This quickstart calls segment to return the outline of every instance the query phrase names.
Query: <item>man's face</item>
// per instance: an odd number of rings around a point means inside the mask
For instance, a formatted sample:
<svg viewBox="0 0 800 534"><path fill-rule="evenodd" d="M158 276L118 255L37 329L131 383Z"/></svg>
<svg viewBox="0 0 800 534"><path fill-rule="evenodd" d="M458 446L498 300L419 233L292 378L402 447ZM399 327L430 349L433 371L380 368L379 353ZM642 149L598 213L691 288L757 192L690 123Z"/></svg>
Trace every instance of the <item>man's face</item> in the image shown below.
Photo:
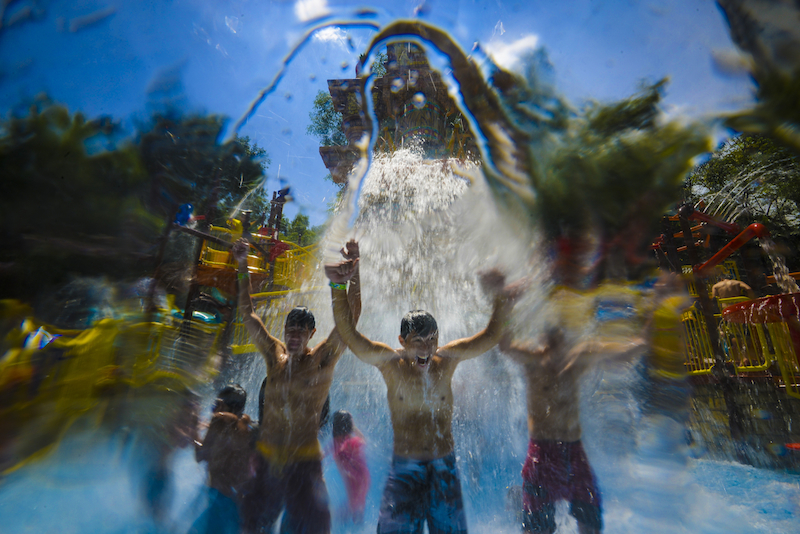
<svg viewBox="0 0 800 534"><path fill-rule="evenodd" d="M400 342L408 355L414 359L414 364L421 369L427 369L430 363L430 358L435 354L438 349L438 331L427 336L423 337L413 331L404 339L400 336Z"/></svg>
<svg viewBox="0 0 800 534"><path fill-rule="evenodd" d="M310 329L297 325L285 326L285 333L284 338L287 351L290 356L301 355L305 353L309 342L315 331L315 329Z"/></svg>

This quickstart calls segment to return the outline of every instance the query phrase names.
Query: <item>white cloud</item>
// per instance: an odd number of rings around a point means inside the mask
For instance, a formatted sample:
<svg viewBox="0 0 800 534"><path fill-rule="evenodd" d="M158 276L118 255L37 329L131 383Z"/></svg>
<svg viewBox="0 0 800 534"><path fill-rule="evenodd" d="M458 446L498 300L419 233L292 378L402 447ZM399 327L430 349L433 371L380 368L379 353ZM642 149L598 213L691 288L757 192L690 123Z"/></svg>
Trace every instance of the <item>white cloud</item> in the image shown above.
<svg viewBox="0 0 800 534"><path fill-rule="evenodd" d="M334 26L328 26L314 32L312 39L316 41L326 43L334 43L344 47L346 46L348 37L346 32L342 28Z"/></svg>
<svg viewBox="0 0 800 534"><path fill-rule="evenodd" d="M498 65L510 70L513 70L524 56L536 49L539 39L539 35L529 34L509 43L494 40L488 43L485 47L486 51Z"/></svg>
<svg viewBox="0 0 800 534"><path fill-rule="evenodd" d="M299 21L304 22L324 16L330 13L327 4L327 0L297 0L294 11Z"/></svg>

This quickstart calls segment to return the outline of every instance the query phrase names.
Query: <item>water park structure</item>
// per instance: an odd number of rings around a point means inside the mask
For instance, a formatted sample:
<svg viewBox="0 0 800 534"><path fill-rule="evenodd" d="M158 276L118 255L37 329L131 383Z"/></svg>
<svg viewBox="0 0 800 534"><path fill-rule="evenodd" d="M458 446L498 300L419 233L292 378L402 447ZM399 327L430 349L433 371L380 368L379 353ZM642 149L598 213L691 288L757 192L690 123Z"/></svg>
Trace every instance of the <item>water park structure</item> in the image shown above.
<svg viewBox="0 0 800 534"><path fill-rule="evenodd" d="M790 277L777 266L774 276L764 274L764 253L752 249L769 242L769 229L756 222L744 228L703 213L703 206L685 206L663 220L663 233L654 240L652 249L661 270L680 273L693 300L681 314L684 359L681 366L670 371L686 379L691 386L693 431L707 448L722 456L764 466L797 468L800 464L800 454L791 452L800 448L800 434L792 424L793 417L800 416L800 323L797 319L800 294ZM429 66L424 52L414 43L398 42L387 44L386 74L373 80L372 97L378 136L375 150L391 152L409 142L421 145L427 159L473 157L478 153L473 136L448 94L439 74ZM366 77L327 81L334 108L343 115L342 128L349 145L320 147L320 156L336 182L344 183L353 163L362 155L356 145L364 133L374 131L370 116L362 106ZM781 294L750 301L746 296L712 299L712 283L724 279L745 280L758 289L777 278ZM585 294L602 301L603 290Z"/></svg>
<svg viewBox="0 0 800 534"><path fill-rule="evenodd" d="M423 50L413 42L388 43L386 50L385 74L374 79L372 97L378 132L375 150L391 152L409 143L419 144L430 158L453 157L461 159L477 157L477 147L465 119L459 111L438 71L431 68ZM369 114L364 113L362 96L366 86L366 77L358 77L363 67L360 63L356 69L356 79L328 79L328 87L335 110L342 114L342 130L348 142L346 146L323 146L318 150L335 183L344 183L353 164L362 155L356 145L365 132L372 132L373 125Z"/></svg>
<svg viewBox="0 0 800 534"><path fill-rule="evenodd" d="M682 313L685 356L684 368L692 388L693 415L691 429L703 446L744 462L762 466L797 468L800 436L791 421L800 414L800 326L798 320L800 293L794 279L798 273L790 274L779 255L774 252L768 229L759 223L752 223L743 229L737 224L718 220L702 211L702 206L685 205L673 216L663 218L664 233L652 244L662 268L681 272L686 278L693 305ZM711 292L714 281L746 279L752 287L769 290L772 294L753 299L746 295L717 297ZM721 230L723 237L719 246L705 250L712 234L719 234ZM765 275L763 256L769 256L775 274ZM735 254L749 247L754 254ZM709 258L702 262L701 254Z"/></svg>
<svg viewBox="0 0 800 534"><path fill-rule="evenodd" d="M188 295L184 304L176 303L176 295L157 291L157 273L119 303L114 317L91 321L82 329L62 329L37 319L30 305L13 300L0 301L0 314L4 330L3 357L0 366L0 397L5 401L0 415L3 430L0 442L0 473L9 473L53 450L74 422L91 412L99 429L106 422L128 426L172 427L176 418L185 418L184 407L190 411L197 392L214 382L227 355L256 352L242 324L236 318L236 268L229 252L233 243L242 236L252 244L248 262L254 289L253 299L262 311L303 288L318 262L315 245L303 247L277 238L286 192L274 192L267 225L251 233L249 211L229 220L229 228L208 225L200 231L188 216L167 224L162 243L174 232L193 237L198 260L193 264ZM130 413L130 406L147 406L164 397L174 408L151 413ZM168 435L157 438L169 448L176 445ZM35 431L28 422L37 421Z"/></svg>

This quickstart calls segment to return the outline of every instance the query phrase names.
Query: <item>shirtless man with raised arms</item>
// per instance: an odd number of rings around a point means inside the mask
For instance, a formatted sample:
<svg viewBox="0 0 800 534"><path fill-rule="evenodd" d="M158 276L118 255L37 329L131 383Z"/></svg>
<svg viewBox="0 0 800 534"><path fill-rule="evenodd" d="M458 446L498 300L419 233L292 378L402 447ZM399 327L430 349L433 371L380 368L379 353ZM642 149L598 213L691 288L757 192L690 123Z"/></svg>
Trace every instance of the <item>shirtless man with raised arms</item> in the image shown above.
<svg viewBox="0 0 800 534"><path fill-rule="evenodd" d="M458 364L462 361L479 356L495 346L520 288L512 286L503 287L506 278L496 270L483 274L480 279L485 291L494 295L494 310L486 328L472 337L453 341L442 347L438 347L438 328L435 320L427 311L411 311L402 318L398 349L370 340L357 331L346 299L345 288L352 271L352 265L326 265L326 273L331 280L334 317L342 338L357 357L379 369L387 386L387 395L394 436L394 457L381 503L378 528L378 534L421 533L426 520L431 533L465 533L467 529L460 484L455 462L454 443L451 426L453 411L452 377Z"/></svg>
<svg viewBox="0 0 800 534"><path fill-rule="evenodd" d="M499 344L501 351L523 366L527 389L527 414L530 442L522 473L523 483L523 528L525 532L550 533L555 531L555 503L562 499L570 501L570 515L576 517L580 534L599 533L602 529L601 497L592 471L581 442L580 409L580 377L600 359L629 359L643 350L644 342L638 339L627 342L600 341L596 339L570 346L559 327L548 329L541 344L535 345L512 343L510 335L504 335Z"/></svg>
<svg viewBox="0 0 800 534"><path fill-rule="evenodd" d="M306 307L295 308L287 315L285 327L285 344L271 335L253 309L247 267L248 241L241 239L234 244L232 252L239 269L239 309L252 340L266 362L267 378L264 390L264 413L259 429L256 460L256 475L244 492L242 507L243 526L247 533L269 531L285 506L284 521L290 532L298 534L326 534L330 532L331 519L328 504L328 496L322 472L322 453L318 437L320 416L331 386L335 365L346 347L336 328L316 347L309 349L308 344L315 331L315 318ZM357 318L360 313L360 289L357 281L350 284L350 292L342 295L348 312ZM341 252L347 260L343 263L357 277L358 246L351 240Z"/></svg>

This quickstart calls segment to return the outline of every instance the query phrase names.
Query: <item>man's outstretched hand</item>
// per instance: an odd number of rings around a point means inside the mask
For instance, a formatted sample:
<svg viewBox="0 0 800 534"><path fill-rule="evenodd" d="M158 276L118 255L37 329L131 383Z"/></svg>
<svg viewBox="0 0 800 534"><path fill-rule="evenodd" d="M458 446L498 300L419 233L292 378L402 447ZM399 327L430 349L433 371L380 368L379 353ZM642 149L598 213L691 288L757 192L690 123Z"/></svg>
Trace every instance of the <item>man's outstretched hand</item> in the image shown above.
<svg viewBox="0 0 800 534"><path fill-rule="evenodd" d="M231 251L234 259L237 263L246 262L250 246L248 241L243 238L239 238L233 245Z"/></svg>
<svg viewBox="0 0 800 534"><path fill-rule="evenodd" d="M530 284L530 280L523 278L510 284L506 284L506 277L503 272L496 268L492 268L478 273L480 285L485 292L490 295L496 296L508 301L515 301L525 292Z"/></svg>
<svg viewBox="0 0 800 534"><path fill-rule="evenodd" d="M351 238L347 243L340 251L343 257L347 260L357 260L359 257L359 247L357 241Z"/></svg>
<svg viewBox="0 0 800 534"><path fill-rule="evenodd" d="M345 260L337 263L329 264L325 264L325 274L333 283L347 283L357 271L359 259L359 249L356 240L351 240L340 250Z"/></svg>

